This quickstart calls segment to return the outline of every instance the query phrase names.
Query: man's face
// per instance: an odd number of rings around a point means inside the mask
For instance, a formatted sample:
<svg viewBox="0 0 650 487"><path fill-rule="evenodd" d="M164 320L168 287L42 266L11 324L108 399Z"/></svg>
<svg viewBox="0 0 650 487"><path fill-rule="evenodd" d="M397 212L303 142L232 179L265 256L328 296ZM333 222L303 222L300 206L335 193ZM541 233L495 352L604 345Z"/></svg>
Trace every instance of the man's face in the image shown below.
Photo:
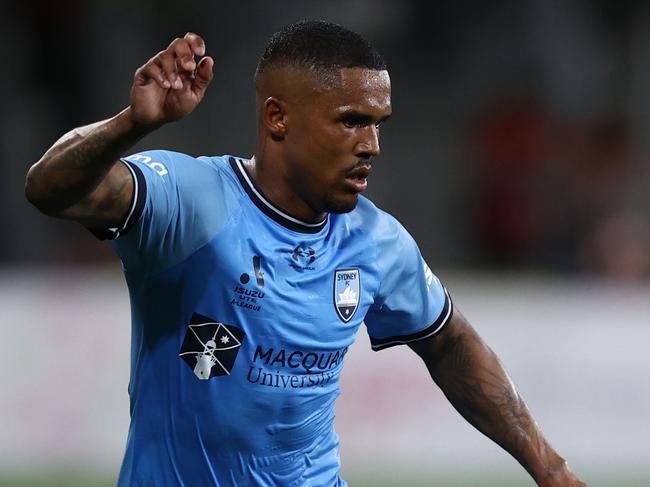
<svg viewBox="0 0 650 487"><path fill-rule="evenodd" d="M284 155L287 181L297 196L317 214L327 212L342 213L351 211L356 206L359 194L365 190L373 158L380 154L379 139L379 125L391 114L390 79L387 71L379 71L362 68L342 68L340 72L340 80L331 87L314 79L304 96L292 102L287 123L288 129L284 144Z"/></svg>

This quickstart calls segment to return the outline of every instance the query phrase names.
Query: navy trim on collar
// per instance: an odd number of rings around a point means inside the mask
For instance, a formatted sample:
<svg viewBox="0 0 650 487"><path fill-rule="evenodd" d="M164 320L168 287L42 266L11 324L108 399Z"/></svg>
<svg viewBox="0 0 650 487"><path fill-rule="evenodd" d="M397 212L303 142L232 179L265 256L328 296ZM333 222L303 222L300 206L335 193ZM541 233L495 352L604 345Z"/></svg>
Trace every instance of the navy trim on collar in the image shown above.
<svg viewBox="0 0 650 487"><path fill-rule="evenodd" d="M256 206L266 215L278 223L291 230L304 233L317 233L324 228L328 220L327 215L321 222L315 223L308 223L291 216L268 200L247 173L241 160L230 157L229 162L241 185Z"/></svg>

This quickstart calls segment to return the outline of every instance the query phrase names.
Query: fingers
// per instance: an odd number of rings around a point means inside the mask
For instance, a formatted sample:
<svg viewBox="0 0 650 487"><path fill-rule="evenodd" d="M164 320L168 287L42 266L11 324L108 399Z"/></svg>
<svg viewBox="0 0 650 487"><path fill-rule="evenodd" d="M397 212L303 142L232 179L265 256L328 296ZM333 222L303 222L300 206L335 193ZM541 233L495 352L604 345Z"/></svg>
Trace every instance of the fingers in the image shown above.
<svg viewBox="0 0 650 487"><path fill-rule="evenodd" d="M202 38L196 34L189 32L183 37L190 45L195 56L205 56L205 44Z"/></svg>
<svg viewBox="0 0 650 487"><path fill-rule="evenodd" d="M171 88L171 84L160 63L154 57L136 71L135 76L135 83L138 85L143 85L148 84L149 80L153 80L159 84L162 88L167 89Z"/></svg>
<svg viewBox="0 0 650 487"><path fill-rule="evenodd" d="M198 94L202 94L211 82L213 78L213 69L214 61L210 56L206 56L201 59L198 65L195 72L195 77L193 85L193 90Z"/></svg>
<svg viewBox="0 0 650 487"><path fill-rule="evenodd" d="M194 48L188 40L184 38L183 39L177 38L170 45L162 57L173 59L175 66L176 73L183 74L188 74L193 72L196 68L196 64L194 60Z"/></svg>
<svg viewBox="0 0 650 487"><path fill-rule="evenodd" d="M205 52L205 43L201 37L193 33L188 33L182 38L175 38L166 49L158 53L136 72L136 81L143 85L150 79L156 81L162 88L179 90L184 88L183 80L195 78L197 67L195 56L203 56ZM203 72L203 80L207 79L207 73Z"/></svg>
<svg viewBox="0 0 650 487"><path fill-rule="evenodd" d="M159 67L165 78L173 89L178 89L182 88L182 81L180 80L178 71L177 71L175 59L172 53L169 48L160 52L152 58L152 62Z"/></svg>

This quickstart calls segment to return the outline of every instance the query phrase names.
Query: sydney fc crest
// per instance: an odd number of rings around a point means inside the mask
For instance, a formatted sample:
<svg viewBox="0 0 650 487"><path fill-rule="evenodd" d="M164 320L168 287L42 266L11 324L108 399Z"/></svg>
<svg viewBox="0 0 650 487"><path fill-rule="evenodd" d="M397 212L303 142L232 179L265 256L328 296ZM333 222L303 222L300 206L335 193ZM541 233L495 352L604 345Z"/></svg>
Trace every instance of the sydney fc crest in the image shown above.
<svg viewBox="0 0 650 487"><path fill-rule="evenodd" d="M207 380L217 376L229 375L245 336L242 330L232 325L227 325L194 312L187 331L179 355L191 369L198 379Z"/></svg>
<svg viewBox="0 0 650 487"><path fill-rule="evenodd" d="M361 287L359 268L351 268L349 269L339 269L335 270L333 295L335 308L338 315L342 321L347 322L353 317L358 307Z"/></svg>

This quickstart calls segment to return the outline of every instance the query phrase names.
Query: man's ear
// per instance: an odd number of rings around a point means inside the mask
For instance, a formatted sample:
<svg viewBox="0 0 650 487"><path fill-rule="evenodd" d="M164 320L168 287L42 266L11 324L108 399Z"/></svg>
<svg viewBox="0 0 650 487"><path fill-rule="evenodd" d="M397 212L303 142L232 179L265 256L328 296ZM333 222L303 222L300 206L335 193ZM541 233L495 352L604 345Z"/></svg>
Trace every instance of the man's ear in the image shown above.
<svg viewBox="0 0 650 487"><path fill-rule="evenodd" d="M262 120L264 125L269 132L273 141L282 141L286 135L287 131L286 121L287 123L286 102L275 97L269 97L264 102L262 109Z"/></svg>

